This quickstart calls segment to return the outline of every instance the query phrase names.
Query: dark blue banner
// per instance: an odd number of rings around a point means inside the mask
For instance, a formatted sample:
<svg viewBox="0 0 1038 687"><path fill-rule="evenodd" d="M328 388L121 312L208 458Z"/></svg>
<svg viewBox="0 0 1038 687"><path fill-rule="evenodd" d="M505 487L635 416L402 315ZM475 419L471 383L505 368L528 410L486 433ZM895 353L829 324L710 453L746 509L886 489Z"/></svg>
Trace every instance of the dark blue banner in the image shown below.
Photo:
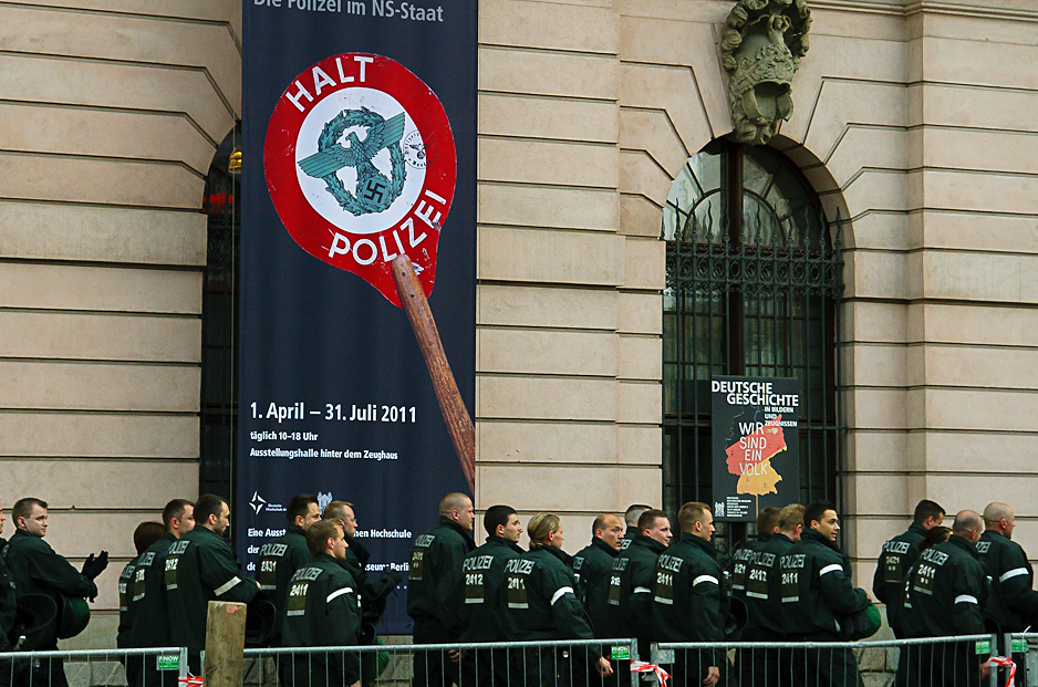
<svg viewBox="0 0 1038 687"><path fill-rule="evenodd" d="M368 571L398 570L405 580L412 538L435 522L438 501L447 491L470 491L442 418L426 366L389 275L394 257L408 255L425 291L466 407L474 408L477 2L472 0L435 4L379 0L244 0L242 217L239 408L239 441L235 530L239 553L249 574L254 573L259 547L285 529L284 507L296 493L314 493L323 504L333 499L352 502L359 522L358 536L372 554ZM402 590L390 602L380 630L385 635L410 632Z"/></svg>

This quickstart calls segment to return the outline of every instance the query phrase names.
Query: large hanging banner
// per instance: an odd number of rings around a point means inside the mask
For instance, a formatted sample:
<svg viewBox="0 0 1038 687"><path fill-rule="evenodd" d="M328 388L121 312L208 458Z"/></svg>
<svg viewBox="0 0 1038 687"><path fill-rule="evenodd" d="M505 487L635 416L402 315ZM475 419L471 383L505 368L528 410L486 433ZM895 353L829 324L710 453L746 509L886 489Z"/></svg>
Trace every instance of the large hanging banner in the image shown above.
<svg viewBox="0 0 1038 687"><path fill-rule="evenodd" d="M254 573L261 545L284 532L287 502L297 493L315 493L322 506L334 499L352 502L359 522L357 538L371 554L368 571L397 570L405 580L413 537L436 522L438 501L447 492L471 490L453 446L426 365L394 284L392 268L407 256L415 285L427 298L464 405L473 409L475 345L475 228L477 0L435 4L380 0L244 0L243 128L239 418L235 532L239 553L249 574ZM387 635L410 632L403 586L391 600L379 631Z"/></svg>
<svg viewBox="0 0 1038 687"><path fill-rule="evenodd" d="M739 521L754 521L761 508L771 506L780 508L798 501L800 478L799 434L798 424L800 399L799 382L794 378L715 377L711 381L712 411L713 494L715 516L718 520Z"/></svg>

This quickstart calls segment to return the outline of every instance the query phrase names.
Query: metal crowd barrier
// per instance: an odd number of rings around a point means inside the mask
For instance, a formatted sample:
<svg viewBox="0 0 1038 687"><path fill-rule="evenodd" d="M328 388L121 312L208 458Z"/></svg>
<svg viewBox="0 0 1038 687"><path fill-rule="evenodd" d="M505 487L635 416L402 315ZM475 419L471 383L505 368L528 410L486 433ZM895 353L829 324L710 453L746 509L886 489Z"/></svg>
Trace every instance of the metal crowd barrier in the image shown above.
<svg viewBox="0 0 1038 687"><path fill-rule="evenodd" d="M653 645L652 663L660 666L670 676L669 687L689 687L702 685L711 667L717 667L722 676L719 685L730 687L846 687L901 685L917 687L978 687L982 684L980 663L989 657L999 655L996 635L966 635L929 638L847 642L826 642L810 641L788 642L662 643ZM994 687L998 670L992 669L986 683Z"/></svg>
<svg viewBox="0 0 1038 687"><path fill-rule="evenodd" d="M355 677L363 687L448 687L453 684L466 687L602 687L603 682L591 664L598 656L617 657L612 663L614 669L620 661L625 664L634 650L634 640L610 639L537 642L510 642L467 644L393 644L374 646L265 649L247 649L243 687L349 687ZM623 671L610 684L620 687L639 687L639 675Z"/></svg>
<svg viewBox="0 0 1038 687"><path fill-rule="evenodd" d="M179 678L188 676L188 653L186 648L166 647L161 648L59 651L34 651L0 652L0 687L110 687L177 687Z"/></svg>

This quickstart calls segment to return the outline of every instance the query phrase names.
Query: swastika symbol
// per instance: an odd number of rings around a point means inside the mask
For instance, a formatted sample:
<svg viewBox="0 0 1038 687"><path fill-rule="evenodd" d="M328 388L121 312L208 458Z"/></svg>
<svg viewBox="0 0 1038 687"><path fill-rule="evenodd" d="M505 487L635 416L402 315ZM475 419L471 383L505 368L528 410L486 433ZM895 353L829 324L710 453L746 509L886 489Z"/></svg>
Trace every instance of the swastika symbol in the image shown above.
<svg viewBox="0 0 1038 687"><path fill-rule="evenodd" d="M382 204L387 189L386 184L381 180L376 178L368 180L364 188L363 197L368 200Z"/></svg>

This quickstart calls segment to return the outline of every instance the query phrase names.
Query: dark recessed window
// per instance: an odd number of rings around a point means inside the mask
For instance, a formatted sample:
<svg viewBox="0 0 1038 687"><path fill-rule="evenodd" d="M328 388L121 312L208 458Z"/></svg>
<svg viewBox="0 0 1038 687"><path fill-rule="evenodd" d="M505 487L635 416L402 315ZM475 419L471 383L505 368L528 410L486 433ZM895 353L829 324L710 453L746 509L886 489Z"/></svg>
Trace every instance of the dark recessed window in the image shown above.
<svg viewBox="0 0 1038 687"><path fill-rule="evenodd" d="M720 375L796 377L800 385L800 503L822 498L836 500L840 462L840 424L837 403L838 373L836 341L838 302L842 290L839 220L825 217L817 196L801 173L786 157L772 149L717 140L689 159L672 186L664 212L663 237L667 244L667 272L664 298L664 502L671 513L688 500L712 503L711 412L710 379ZM736 539L746 534L733 527Z"/></svg>

